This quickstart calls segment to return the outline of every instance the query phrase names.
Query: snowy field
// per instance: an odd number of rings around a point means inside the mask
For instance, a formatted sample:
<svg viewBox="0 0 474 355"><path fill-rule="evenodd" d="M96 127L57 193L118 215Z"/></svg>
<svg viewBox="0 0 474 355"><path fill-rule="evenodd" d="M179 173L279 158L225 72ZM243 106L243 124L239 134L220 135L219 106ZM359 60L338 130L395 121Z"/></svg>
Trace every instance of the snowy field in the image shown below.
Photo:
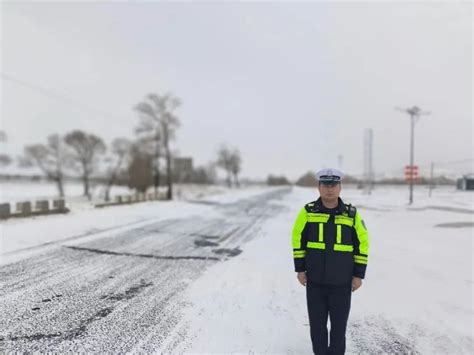
<svg viewBox="0 0 474 355"><path fill-rule="evenodd" d="M59 198L58 190L56 184L51 182L9 181L2 181L0 184L0 202L9 202L26 201L35 199L50 198ZM78 182L65 182L64 187L64 191L67 197L74 198L80 197L83 192L83 185ZM100 185L91 184L90 191L94 198L98 198L102 196L104 191L104 187ZM127 187L115 186L111 190L111 195L118 194L125 194L129 193L129 189Z"/></svg>
<svg viewBox="0 0 474 355"><path fill-rule="evenodd" d="M60 198L58 192L56 184L49 182L42 182L2 181L0 184L0 203L10 203L13 210L15 202L32 201L46 199L50 200ZM79 182L66 182L64 185L65 200L67 205L70 210L75 211L94 209L93 203L100 203L104 202L105 187L102 185L91 183L90 190L91 200L83 195L83 184ZM174 200L186 200L199 198L216 194L228 193L232 194L233 190L224 186L210 185L186 184L174 184ZM110 197L112 201L116 195L130 195L135 193L126 186L113 186L110 191ZM159 187L159 192L166 192L167 188L164 186ZM153 189L148 189L149 193L153 192Z"/></svg>
<svg viewBox="0 0 474 355"><path fill-rule="evenodd" d="M169 202L153 202L96 210L82 210L66 215L38 217L31 219L1 222L0 312L0 351L37 351L219 353L246 353L311 354L304 288L297 283L293 269L290 234L294 219L303 204L317 198L315 190L299 188L255 188L193 199ZM430 199L425 187L415 187L415 204L408 206L408 189L404 187L377 188L369 197L354 189L343 189L342 198L358 206L370 233L369 265L362 287L353 294L347 334L347 354L473 354L473 258L474 194L448 187L435 189Z"/></svg>
<svg viewBox="0 0 474 355"><path fill-rule="evenodd" d="M66 198L66 206L72 210L66 215L35 216L27 219L19 219L15 218L0 222L0 248L2 256L0 263L16 259L25 252L62 240L82 238L87 235L112 230L124 230L153 222L169 219L186 214L203 214L205 210L201 207L206 204L230 203L262 193L262 187L251 186L240 189L231 189L221 186L187 184L183 185L174 185L175 200L171 201L150 202L96 209L91 202L82 196L82 185L73 183L68 186L69 194ZM44 198L55 198L54 187L51 183L13 183L0 185L4 201L23 201L28 200L27 195L32 200ZM128 189L115 186L114 194L131 194ZM94 199L99 200L97 194Z"/></svg>

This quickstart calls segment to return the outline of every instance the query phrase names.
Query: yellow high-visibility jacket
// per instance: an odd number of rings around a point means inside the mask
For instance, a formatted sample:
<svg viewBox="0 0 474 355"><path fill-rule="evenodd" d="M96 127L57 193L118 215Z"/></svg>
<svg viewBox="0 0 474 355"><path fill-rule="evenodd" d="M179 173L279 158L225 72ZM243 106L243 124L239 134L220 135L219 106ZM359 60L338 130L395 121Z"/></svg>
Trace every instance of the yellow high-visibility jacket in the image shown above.
<svg viewBox="0 0 474 355"><path fill-rule="evenodd" d="M306 204L299 212L292 231L292 242L295 272L306 272L309 281L322 284L340 285L351 282L353 276L364 279L368 260L369 244L368 230L355 206L347 205L339 197L339 203L336 209L326 209L320 199Z"/></svg>

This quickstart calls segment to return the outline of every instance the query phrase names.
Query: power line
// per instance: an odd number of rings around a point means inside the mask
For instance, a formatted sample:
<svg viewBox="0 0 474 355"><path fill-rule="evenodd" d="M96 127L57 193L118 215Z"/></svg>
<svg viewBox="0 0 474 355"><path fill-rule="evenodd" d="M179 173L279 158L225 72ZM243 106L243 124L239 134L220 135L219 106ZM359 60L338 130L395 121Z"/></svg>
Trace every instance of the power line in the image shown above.
<svg viewBox="0 0 474 355"><path fill-rule="evenodd" d="M90 112L111 118L116 119L127 119L124 117L120 117L109 113L101 109L99 109L83 103L78 100L59 94L58 94L51 90L35 85L0 72L0 77L2 80L9 81L28 88L34 91L38 92L47 97L55 99L69 104L70 105L75 106L86 111Z"/></svg>

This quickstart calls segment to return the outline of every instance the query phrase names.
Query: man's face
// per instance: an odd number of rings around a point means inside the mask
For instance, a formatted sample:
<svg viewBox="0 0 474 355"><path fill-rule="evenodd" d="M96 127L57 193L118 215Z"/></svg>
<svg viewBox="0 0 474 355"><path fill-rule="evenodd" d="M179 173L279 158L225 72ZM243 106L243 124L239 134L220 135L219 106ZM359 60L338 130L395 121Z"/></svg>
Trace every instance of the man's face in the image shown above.
<svg viewBox="0 0 474 355"><path fill-rule="evenodd" d="M341 190L341 184L337 183L333 185L324 184L320 183L318 186L318 188L321 198L325 200L337 200L340 194Z"/></svg>

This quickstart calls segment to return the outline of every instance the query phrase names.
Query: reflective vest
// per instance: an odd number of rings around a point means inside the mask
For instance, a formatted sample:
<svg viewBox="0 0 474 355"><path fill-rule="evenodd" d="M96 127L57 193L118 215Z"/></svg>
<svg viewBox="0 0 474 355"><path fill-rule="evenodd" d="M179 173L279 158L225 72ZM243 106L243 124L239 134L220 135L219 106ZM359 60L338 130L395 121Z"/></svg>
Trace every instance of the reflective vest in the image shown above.
<svg viewBox="0 0 474 355"><path fill-rule="evenodd" d="M292 231L292 242L295 271L300 272L306 271L308 279L316 283L339 285L351 282L353 276L364 278L368 259L369 241L367 229L357 209L353 206L347 205L340 199L336 210L330 211L324 207L320 198L307 204L299 212Z"/></svg>

